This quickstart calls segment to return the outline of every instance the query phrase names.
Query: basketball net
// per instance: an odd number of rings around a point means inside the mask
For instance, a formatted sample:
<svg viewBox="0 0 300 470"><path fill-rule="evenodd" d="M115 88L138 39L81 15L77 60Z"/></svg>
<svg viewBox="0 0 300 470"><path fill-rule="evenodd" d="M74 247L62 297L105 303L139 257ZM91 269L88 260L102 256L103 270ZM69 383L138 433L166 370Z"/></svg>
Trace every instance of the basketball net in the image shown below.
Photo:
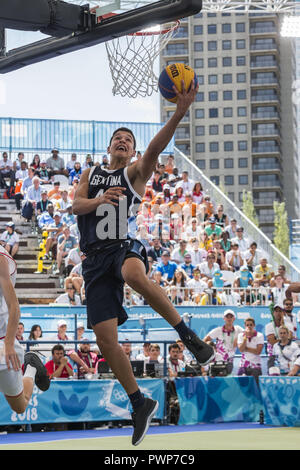
<svg viewBox="0 0 300 470"><path fill-rule="evenodd" d="M119 95L126 97L136 98L138 96L144 97L152 95L153 91L158 91L158 78L154 71L154 63L161 51L175 34L180 24L179 19L171 24L159 25L155 28L151 28L119 38L114 39L105 43L113 83L113 87L112 91L113 95Z"/></svg>

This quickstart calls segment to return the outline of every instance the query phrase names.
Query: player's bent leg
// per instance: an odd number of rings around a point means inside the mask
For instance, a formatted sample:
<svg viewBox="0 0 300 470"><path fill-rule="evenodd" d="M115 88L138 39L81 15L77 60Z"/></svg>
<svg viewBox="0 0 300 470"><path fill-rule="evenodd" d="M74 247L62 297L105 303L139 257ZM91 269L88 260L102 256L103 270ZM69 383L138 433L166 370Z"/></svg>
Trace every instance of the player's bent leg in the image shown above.
<svg viewBox="0 0 300 470"><path fill-rule="evenodd" d="M21 370L6 369L0 371L0 390L4 395L6 399L12 410L19 414L24 412L27 406L31 396L33 388L33 380L24 378Z"/></svg>
<svg viewBox="0 0 300 470"><path fill-rule="evenodd" d="M199 364L204 366L211 362L215 356L214 349L209 345L201 340L191 329L187 327L161 287L149 280L146 274L146 270L142 261L138 257L126 258L122 267L122 275L125 282L137 292L141 294L152 308L164 318L169 324L175 328L184 344L195 357Z"/></svg>
<svg viewBox="0 0 300 470"><path fill-rule="evenodd" d="M10 408L18 414L20 414L24 413L27 407L28 403L28 402L25 397L23 390L18 396L11 396L5 395L5 397L7 401L10 406Z"/></svg>

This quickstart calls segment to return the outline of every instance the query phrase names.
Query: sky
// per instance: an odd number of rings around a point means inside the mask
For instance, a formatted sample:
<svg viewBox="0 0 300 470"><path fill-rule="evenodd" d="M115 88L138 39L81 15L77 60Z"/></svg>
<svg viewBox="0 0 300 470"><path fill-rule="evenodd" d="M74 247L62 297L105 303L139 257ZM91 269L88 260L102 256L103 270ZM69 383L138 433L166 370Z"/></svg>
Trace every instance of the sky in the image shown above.
<svg viewBox="0 0 300 470"><path fill-rule="evenodd" d="M160 122L159 101L159 93L155 91L151 97L127 98L112 95L112 89L113 85L106 54L105 43L95 46L22 68L16 71L0 75L0 117L7 117L90 120L106 121L141 122ZM8 50L43 37L40 33L17 32L8 31Z"/></svg>

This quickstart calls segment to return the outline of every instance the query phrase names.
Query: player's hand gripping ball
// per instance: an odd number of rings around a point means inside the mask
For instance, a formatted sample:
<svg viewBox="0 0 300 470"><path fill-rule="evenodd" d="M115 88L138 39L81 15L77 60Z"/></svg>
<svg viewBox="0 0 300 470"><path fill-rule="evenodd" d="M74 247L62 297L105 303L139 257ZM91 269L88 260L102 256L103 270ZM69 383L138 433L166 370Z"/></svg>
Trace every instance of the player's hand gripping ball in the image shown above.
<svg viewBox="0 0 300 470"><path fill-rule="evenodd" d="M195 82L195 88L198 83L197 76L195 72L190 66L180 63L175 63L167 66L161 73L158 82L160 92L165 99L173 103L177 103L177 96L174 91L173 86L175 85L179 92L183 91L182 90L182 79L185 85L185 90L189 90L193 79Z"/></svg>

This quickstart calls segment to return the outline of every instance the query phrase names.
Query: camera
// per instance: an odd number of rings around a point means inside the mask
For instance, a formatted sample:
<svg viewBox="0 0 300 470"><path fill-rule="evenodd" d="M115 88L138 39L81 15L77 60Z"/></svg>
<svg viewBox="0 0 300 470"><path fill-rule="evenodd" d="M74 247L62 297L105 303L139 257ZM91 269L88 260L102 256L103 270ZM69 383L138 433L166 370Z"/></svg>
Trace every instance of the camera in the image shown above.
<svg viewBox="0 0 300 470"><path fill-rule="evenodd" d="M210 365L209 368L209 375L213 377L214 377L218 376L223 377L227 376L229 372L227 366L229 365L225 362L223 361L216 361L216 362Z"/></svg>

